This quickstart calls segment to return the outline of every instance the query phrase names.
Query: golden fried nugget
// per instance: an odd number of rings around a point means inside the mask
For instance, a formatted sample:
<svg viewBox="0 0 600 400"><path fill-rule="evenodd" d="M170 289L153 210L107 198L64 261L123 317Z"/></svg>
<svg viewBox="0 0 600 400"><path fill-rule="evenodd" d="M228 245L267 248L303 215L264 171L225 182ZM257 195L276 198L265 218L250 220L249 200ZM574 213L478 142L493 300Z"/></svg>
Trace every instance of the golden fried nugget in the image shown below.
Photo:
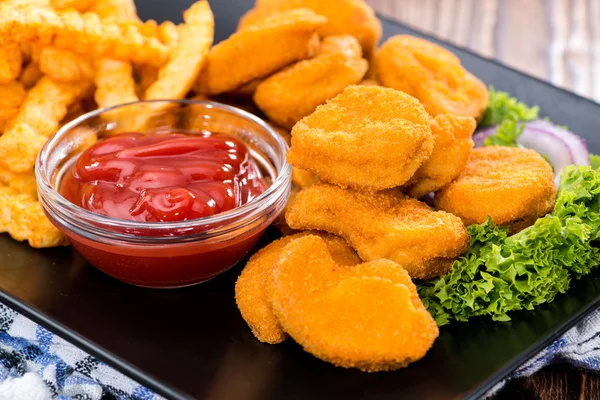
<svg viewBox="0 0 600 400"><path fill-rule="evenodd" d="M19 193L28 195L33 199L37 199L37 185L34 171L23 173L15 173L5 168L0 167L0 186L5 186Z"/></svg>
<svg viewBox="0 0 600 400"><path fill-rule="evenodd" d="M85 13L81 14L73 10L69 10L57 12L45 7L29 6L15 6L2 2L0 6L0 13L3 17L0 21L0 45L19 43L35 42L42 46L52 46L73 51L80 54L97 57L109 56L113 58L157 66L163 65L169 57L170 50L156 37L146 37L140 33L139 24L134 23L103 20L95 13Z"/></svg>
<svg viewBox="0 0 600 400"><path fill-rule="evenodd" d="M438 335L436 324L419 299L415 286L401 266L389 260L378 260L350 267L342 267L332 259L321 239L312 235L297 239L285 246L267 284L267 297L271 302L273 312L284 330L307 351L321 359L346 368L357 368L367 371L394 370L423 357Z"/></svg>
<svg viewBox="0 0 600 400"><path fill-rule="evenodd" d="M550 165L535 150L497 146L474 148L466 167L456 179L435 195L435 203L438 208L452 213L461 218L466 225L484 223L490 216L495 224L510 227L512 233L522 230L553 209L556 195L556 188L554 184L554 174Z"/></svg>
<svg viewBox="0 0 600 400"><path fill-rule="evenodd" d="M118 21L139 21L136 6L134 0L94 0L89 10L90 11L97 14L102 18L109 18Z"/></svg>
<svg viewBox="0 0 600 400"><path fill-rule="evenodd" d="M60 122L67 113L67 107L88 91L91 85L87 84L69 84L56 82L45 76L28 93L16 116L9 124L4 134L0 138L0 165L14 172L27 172L32 170L37 154L51 135L55 133Z"/></svg>
<svg viewBox="0 0 600 400"><path fill-rule="evenodd" d="M431 127L435 142L433 153L422 165L408 183L407 192L411 197L420 198L431 192L435 192L444 187L460 174L467 164L473 148L473 142L471 138L476 126L475 120L470 117L455 116L450 114L441 114L432 119Z"/></svg>
<svg viewBox="0 0 600 400"><path fill-rule="evenodd" d="M317 108L315 112L298 122L292 129L292 146L286 157L292 165L315 173L324 181L344 187L376 189L390 188L406 183L420 166L432 153L434 140L432 135L428 116L421 104L411 96L396 90L374 86L360 86L355 85L347 88L338 96Z"/></svg>
<svg viewBox="0 0 600 400"><path fill-rule="evenodd" d="M301 237L311 234L319 235L324 241L331 256L340 265L355 265L361 261L354 250L350 248L344 239L328 234L320 234L312 232L302 232L274 241L251 257L238 279L235 286L236 302L244 319L248 324L252 331L259 341L274 344L283 341L286 337L272 311L271 306L267 299L264 285L277 261L281 252L287 244Z"/></svg>
<svg viewBox="0 0 600 400"><path fill-rule="evenodd" d="M423 105L429 114L433 116L448 113L463 116L470 116L476 119L480 118L488 103L488 92L485 84L466 70L455 55L440 46L426 40L408 35L397 35L387 40L376 53L374 67L378 80L385 86L403 91L417 98Z"/></svg>
<svg viewBox="0 0 600 400"><path fill-rule="evenodd" d="M390 190L379 192L362 192L342 189L336 186L318 183L303 189L289 206L286 215L286 220L292 229L313 229L326 231L343 237L355 248L362 259L368 261L384 258L394 261L406 269L412 278L426 279L441 275L449 271L453 260L468 249L469 238L465 227L458 217L442 211L433 211L426 204L405 196L397 190Z"/></svg>
<svg viewBox="0 0 600 400"><path fill-rule="evenodd" d="M369 63L361 57L360 44L351 36L333 36L327 38L323 41L320 54L311 59L301 61L267 78L258 85L253 97L256 103L263 113L280 126L290 129L301 119L312 113L319 105L341 93L347 86L359 83L366 72Z"/></svg>
<svg viewBox="0 0 600 400"><path fill-rule="evenodd" d="M327 18L327 23L318 30L319 34L323 37L348 34L354 36L362 46L366 58L370 58L381 36L382 30L380 22L369 5L362 0L269 0L257 2L256 7L245 14L240 20L238 30L259 22L265 18L288 10L301 7L311 9L316 13Z"/></svg>
<svg viewBox="0 0 600 400"><path fill-rule="evenodd" d="M52 6L58 10L73 9L80 12L84 12L90 10L91 4L101 4L105 2L104 0L52 0Z"/></svg>
<svg viewBox="0 0 600 400"><path fill-rule="evenodd" d="M199 79L199 91L206 94L217 94L234 90L252 81L266 76L293 62L314 56L318 50L318 38L315 33L317 28L325 23L326 19L307 9L296 9L278 15L272 18L268 18L258 23L231 35L229 38L213 47L208 54L207 59Z"/></svg>
<svg viewBox="0 0 600 400"><path fill-rule="evenodd" d="M292 184L301 189L309 186L316 183L320 182L319 177L311 172L296 167L292 167Z"/></svg>
<svg viewBox="0 0 600 400"><path fill-rule="evenodd" d="M13 81L5 84L0 84L0 109L13 109L17 108L21 105L24 100L26 96L26 92L24 86L19 81Z"/></svg>
<svg viewBox="0 0 600 400"><path fill-rule="evenodd" d="M25 89L30 89L42 78L43 74L39 69L39 65L35 62L31 61L24 67L22 72L18 80L24 85Z"/></svg>
<svg viewBox="0 0 600 400"><path fill-rule="evenodd" d="M19 241L28 240L30 246L37 248L53 247L65 245L68 243L63 234L51 224L44 214L41 204L30 196L26 194L21 194L11 188L0 186L0 232L8 232L14 239Z"/></svg>
<svg viewBox="0 0 600 400"><path fill-rule="evenodd" d="M138 101L135 84L133 77L131 63L124 61L104 58L96 61L95 66L95 80L96 90L94 96L95 100L99 107L108 107L121 104Z"/></svg>
<svg viewBox="0 0 600 400"><path fill-rule="evenodd" d="M41 72L57 82L72 83L91 80L94 75L94 71L90 61L84 57L77 54L71 51L52 47L46 47L41 50L39 58L39 67Z"/></svg>
<svg viewBox="0 0 600 400"><path fill-rule="evenodd" d="M159 99L179 99L185 97L196 79L204 63L209 49L213 41L214 31L214 19L208 1L202 0L193 4L183 15L185 23L182 28L178 44L171 57L170 61L161 68L158 73L158 78L147 90L145 96L146 100Z"/></svg>
<svg viewBox="0 0 600 400"><path fill-rule="evenodd" d="M20 46L16 43L8 43L0 46L0 84L8 83L18 78L21 72L22 66L22 55Z"/></svg>

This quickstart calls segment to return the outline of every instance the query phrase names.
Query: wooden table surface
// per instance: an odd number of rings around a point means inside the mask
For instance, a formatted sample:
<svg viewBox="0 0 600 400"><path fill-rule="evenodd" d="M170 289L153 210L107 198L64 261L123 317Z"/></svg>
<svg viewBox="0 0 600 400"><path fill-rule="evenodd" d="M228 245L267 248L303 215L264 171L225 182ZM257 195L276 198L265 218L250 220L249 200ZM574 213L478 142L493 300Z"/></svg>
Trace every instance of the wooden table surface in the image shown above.
<svg viewBox="0 0 600 400"><path fill-rule="evenodd" d="M600 0L367 0L379 14L399 21L407 25L478 53L486 57L497 59L512 67L584 96L600 101ZM496 396L496 400L513 399L581 399L600 399L600 374L576 370L566 365L556 365L546 368L526 379L520 379L510 383Z"/></svg>

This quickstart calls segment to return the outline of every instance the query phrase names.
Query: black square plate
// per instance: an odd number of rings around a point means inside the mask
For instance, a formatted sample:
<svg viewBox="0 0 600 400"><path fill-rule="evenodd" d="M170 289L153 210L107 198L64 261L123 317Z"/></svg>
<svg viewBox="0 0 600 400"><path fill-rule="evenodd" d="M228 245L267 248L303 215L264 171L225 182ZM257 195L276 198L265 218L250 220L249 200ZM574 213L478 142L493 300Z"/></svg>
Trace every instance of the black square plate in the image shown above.
<svg viewBox="0 0 600 400"><path fill-rule="evenodd" d="M479 396L597 307L600 302L600 272L575 283L568 293L532 312L513 313L511 323L497 323L484 319L444 327L438 340L424 359L396 372L368 374L334 367L303 352L292 340L273 346L257 342L240 316L234 301L234 282L242 267L237 267L217 279L195 287L175 290L149 290L122 284L95 270L69 249L35 250L0 234L0 300L157 392L169 398L246 399L333 399L394 399L407 398L430 399L453 399ZM468 69L487 83L512 94L527 103L539 105L543 115L585 137L591 150L600 153L600 135L596 134L600 121L600 106L592 102L468 52L442 43L458 55ZM252 6L252 0L215 0L210 2L216 17L216 40L222 40L233 31L241 14ZM138 0L140 17L181 21L181 11L191 4L193 0ZM389 21L383 21L385 37L401 33L419 34Z"/></svg>

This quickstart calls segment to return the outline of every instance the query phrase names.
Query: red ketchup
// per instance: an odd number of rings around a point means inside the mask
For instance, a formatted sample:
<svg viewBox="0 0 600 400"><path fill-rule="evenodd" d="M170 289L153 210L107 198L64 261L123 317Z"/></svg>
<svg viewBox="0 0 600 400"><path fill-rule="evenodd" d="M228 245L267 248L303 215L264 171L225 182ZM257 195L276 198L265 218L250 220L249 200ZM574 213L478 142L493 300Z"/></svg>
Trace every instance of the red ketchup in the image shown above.
<svg viewBox="0 0 600 400"><path fill-rule="evenodd" d="M102 140L89 148L67 169L60 186L60 192L69 201L89 211L118 219L155 223L192 220L225 212L247 203L265 191L268 186L258 166L244 143L232 137L221 134L201 134L161 133L149 134L129 133ZM106 273L124 282L147 287L180 287L205 281L225 271L244 257L255 244L274 217L265 216L259 223L236 227L235 233L220 240L204 240L148 245L142 240L140 244L119 242L117 236L112 243L106 239L97 240L64 228L74 247L91 263ZM150 233L149 242L157 236L179 236L178 231ZM196 229L185 233L199 233L205 230L201 222Z"/></svg>
<svg viewBox="0 0 600 400"><path fill-rule="evenodd" d="M219 134L189 135L175 133L147 135L132 133L102 140L85 151L67 173L61 184L61 193L66 199L79 206L93 212L114 218L150 222L165 222L182 221L214 215L241 206L264 192L267 186L259 168L249 155L247 146L235 138Z"/></svg>

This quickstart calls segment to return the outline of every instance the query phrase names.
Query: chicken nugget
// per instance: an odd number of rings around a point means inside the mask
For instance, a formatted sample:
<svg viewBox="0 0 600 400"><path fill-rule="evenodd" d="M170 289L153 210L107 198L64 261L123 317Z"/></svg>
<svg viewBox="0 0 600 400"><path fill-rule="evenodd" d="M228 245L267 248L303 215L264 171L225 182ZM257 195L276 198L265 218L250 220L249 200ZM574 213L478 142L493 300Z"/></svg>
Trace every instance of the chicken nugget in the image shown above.
<svg viewBox="0 0 600 400"><path fill-rule="evenodd" d="M352 265L357 264L361 261L355 251L349 246L345 240L339 237L327 234L320 234L313 232L302 232L274 241L251 257L238 279L235 288L236 302L243 317L259 341L274 344L283 341L286 336L274 315L270 304L266 296L264 284L269 277L284 247L292 241L310 234L317 234L324 240L328 251L339 265Z"/></svg>
<svg viewBox="0 0 600 400"><path fill-rule="evenodd" d="M452 214L441 211L433 211L424 203L405 196L397 190L390 190L379 192L363 192L342 189L336 186L318 183L303 189L289 206L286 215L286 221L292 229L313 229L326 231L343 237L355 248L362 259L368 261L382 258L392 260L406 269L412 278L427 279L444 274L450 270L453 260L467 250L469 242L467 231L461 220Z"/></svg>
<svg viewBox="0 0 600 400"><path fill-rule="evenodd" d="M381 36L382 32L381 24L371 7L362 0L269 0L257 2L256 7L245 14L240 20L238 30L258 22L269 16L299 7L311 9L316 13L327 18L327 23L319 28L318 32L323 37L349 34L354 36L359 42L367 59L369 59L374 51Z"/></svg>
<svg viewBox="0 0 600 400"><path fill-rule="evenodd" d="M379 260L355 266L343 267L336 263L328 253L326 246L319 237L307 236L293 241L284 248L267 284L267 295L271 302L273 311L284 330L308 352L321 359L346 368L357 368L367 371L393 370L404 366L424 356L438 335L438 328L418 297L415 286L401 266L389 260Z"/></svg>
<svg viewBox="0 0 600 400"><path fill-rule="evenodd" d="M22 194L8 187L0 186L0 232L8 232L14 239L19 241L28 240L30 246L37 248L53 247L65 245L68 243L63 234L56 228L51 223L46 217L40 203L27 194Z"/></svg>
<svg viewBox="0 0 600 400"><path fill-rule="evenodd" d="M409 95L392 89L374 86L362 86L354 85L347 88L339 95L316 109L314 113L302 119L292 128L292 145L287 155L288 162L295 166L315 173L324 181L344 187L373 189L377 190L398 186L407 182L421 165L432 153L434 142L430 126L429 117L420 103Z"/></svg>
<svg viewBox="0 0 600 400"><path fill-rule="evenodd" d="M233 34L229 38L213 47L209 52L203 69L198 82L200 92L211 95L231 91L256 79L262 78L296 61L312 57L317 53L319 44L316 29L326 23L326 18L322 17L307 9L296 9L266 19Z"/></svg>
<svg viewBox="0 0 600 400"><path fill-rule="evenodd" d="M498 146L475 148L464 170L455 180L435 195L435 203L438 208L452 213L461 218L466 225L485 223L489 215L496 225L508 226L513 234L533 224L536 220L551 211L554 206L556 195L553 169L535 150Z"/></svg>
<svg viewBox="0 0 600 400"><path fill-rule="evenodd" d="M0 84L6 84L18 78L21 73L22 67L22 54L20 45L16 43L9 43L4 45L0 46L0 54L2 55L0 58Z"/></svg>
<svg viewBox="0 0 600 400"><path fill-rule="evenodd" d="M475 120L470 117L455 116L450 114L441 114L432 119L431 127L435 142L433 153L422 165L408 183L406 192L412 197L420 198L431 192L435 192L444 187L460 174L467 164L473 148L473 142L471 138L476 126Z"/></svg>
<svg viewBox="0 0 600 400"><path fill-rule="evenodd" d="M482 115L488 103L488 92L485 84L467 71L461 64L459 59L451 52L429 41L408 35L396 35L387 40L376 53L374 60L374 67L378 80L385 86L406 92L420 101L430 115L435 116L447 113L479 119Z"/></svg>
<svg viewBox="0 0 600 400"><path fill-rule="evenodd" d="M312 113L319 105L341 93L347 86L359 83L366 72L369 63L361 57L360 44L351 36L332 36L324 40L319 55L311 59L301 61L267 78L258 85L254 94L254 100L263 113L280 126L290 129L301 119Z"/></svg>
<svg viewBox="0 0 600 400"><path fill-rule="evenodd" d="M71 84L55 82L47 77L43 77L28 93L16 116L9 123L4 133L0 138L0 165L14 172L22 173L32 170L38 153L50 136L56 132L60 122L67 113L67 107L88 91L91 85L87 83Z"/></svg>

